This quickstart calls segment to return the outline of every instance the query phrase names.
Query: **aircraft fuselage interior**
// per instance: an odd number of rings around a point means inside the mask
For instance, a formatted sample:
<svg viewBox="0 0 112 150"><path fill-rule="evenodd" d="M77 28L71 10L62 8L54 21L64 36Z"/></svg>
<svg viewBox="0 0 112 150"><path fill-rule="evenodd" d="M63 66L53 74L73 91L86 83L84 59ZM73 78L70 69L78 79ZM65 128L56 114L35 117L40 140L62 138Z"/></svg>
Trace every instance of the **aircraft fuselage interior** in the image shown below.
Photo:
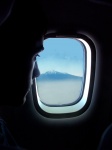
<svg viewBox="0 0 112 150"><path fill-rule="evenodd" d="M12 70L10 68L9 61L9 57L14 58L12 63L14 70L25 70L25 67L16 68L16 63L25 64L22 54L24 55L24 50L25 46L19 46L19 44L24 43L24 37L20 33L23 25L25 29L25 33L29 36L29 27L33 27L32 15L30 17L30 11L33 11L33 7L26 9L29 10L29 16L25 17L26 13L22 18L22 22L20 23L22 14L17 16L19 19L12 27L10 23L9 24L6 32L7 21L11 17L13 8L16 0L12 0L13 3L5 1L0 3L0 30L1 42L0 46L1 56L5 60L0 60L1 64L1 82L3 82L0 90L2 96L0 99L0 116L6 123L6 125L14 139L20 147L30 150L46 150L95 150L112 150L112 44L112 2L108 0L38 0L37 9L38 14L34 16L37 23L36 25L37 31L34 36L39 35L43 27L47 29L43 35L43 44L44 50L35 55L35 61L31 86L26 95L24 104L21 105L15 100L19 98L19 94L23 86L22 83L17 89L16 85L16 81L18 85L19 78L22 74L19 76L16 71L13 76L10 75ZM19 43L15 39L14 41L15 51L10 53L10 42L7 42L11 35L16 35L15 31L11 30L17 26L18 31L17 31ZM29 43L33 38L25 40L26 45L32 46ZM4 56L2 54L2 49L8 49ZM28 19L31 24L27 26L28 25L23 23ZM8 105L1 105L4 101L8 102ZM15 50L21 49L21 55ZM11 96L13 96L13 101L10 106ZM4 79L2 72L6 71ZM44 20L43 13L46 20L41 22L40 20ZM13 79L15 84L10 84ZM26 54L30 59L30 53ZM37 45L40 41L37 38ZM11 29L8 33L9 25ZM40 72L39 76L35 73L39 74L38 67ZM24 78L27 75L23 73ZM13 18L17 18L13 14ZM3 43L5 38L6 43ZM23 10L19 9L21 13ZM18 91L16 94L16 88ZM19 59L16 57L20 56Z"/></svg>

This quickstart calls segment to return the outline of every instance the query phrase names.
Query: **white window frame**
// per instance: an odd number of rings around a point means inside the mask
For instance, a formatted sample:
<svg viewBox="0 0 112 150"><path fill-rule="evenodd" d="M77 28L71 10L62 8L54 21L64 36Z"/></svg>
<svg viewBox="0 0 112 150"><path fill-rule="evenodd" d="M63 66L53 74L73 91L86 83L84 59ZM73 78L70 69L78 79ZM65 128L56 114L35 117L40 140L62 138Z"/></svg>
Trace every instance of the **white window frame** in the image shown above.
<svg viewBox="0 0 112 150"><path fill-rule="evenodd" d="M86 61L85 68L86 66L85 81L83 94L80 100L76 103L72 105L66 106L50 106L46 105L43 103L42 102L39 97L37 86L37 84L35 84L36 86L36 92L38 104L43 111L47 113L54 114L64 114L77 112L83 108L87 102L88 95L89 91L90 82L91 70L91 49L88 43L83 39L79 38L74 38L77 40L81 41L85 47L86 53Z"/></svg>

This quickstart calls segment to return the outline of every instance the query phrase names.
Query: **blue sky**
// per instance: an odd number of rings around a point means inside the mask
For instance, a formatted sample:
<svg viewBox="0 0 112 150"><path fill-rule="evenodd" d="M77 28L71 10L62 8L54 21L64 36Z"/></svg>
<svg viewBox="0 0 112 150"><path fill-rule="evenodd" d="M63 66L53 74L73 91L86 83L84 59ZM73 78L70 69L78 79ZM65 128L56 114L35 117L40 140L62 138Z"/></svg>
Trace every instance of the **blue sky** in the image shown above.
<svg viewBox="0 0 112 150"><path fill-rule="evenodd" d="M39 53L40 57L37 57L38 66L39 66L40 73L44 73L48 71L52 71L53 70L65 73L69 73L70 74L79 76L83 76L84 68L84 61L85 53L83 45L77 40L72 38L51 38L44 40L44 41L43 45L45 50Z"/></svg>

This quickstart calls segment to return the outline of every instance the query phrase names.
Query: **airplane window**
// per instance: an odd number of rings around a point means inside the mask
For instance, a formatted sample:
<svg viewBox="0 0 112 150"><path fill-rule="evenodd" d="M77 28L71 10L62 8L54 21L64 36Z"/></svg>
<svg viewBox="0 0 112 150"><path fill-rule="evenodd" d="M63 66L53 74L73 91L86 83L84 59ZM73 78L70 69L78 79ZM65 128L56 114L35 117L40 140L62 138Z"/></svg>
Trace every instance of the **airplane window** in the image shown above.
<svg viewBox="0 0 112 150"><path fill-rule="evenodd" d="M37 96L38 102L40 106L44 111L52 113L64 113L74 111L71 109L70 111L71 106L77 106L75 105L79 106L73 110L76 111L81 107L82 103L84 104L85 98L85 92L87 94L89 87L85 85L88 79L89 82L90 73L87 77L87 59L86 55L88 54L86 51L85 44L84 46L84 41L80 39L70 38L48 38L44 40L44 51L41 52L39 57L36 58L39 68L40 72L40 76L36 78ZM89 66L89 73L90 71L90 64ZM88 78L86 81L86 77ZM79 102L83 100L83 102ZM91 64L91 62L88 63ZM87 96L86 97L87 100Z"/></svg>
<svg viewBox="0 0 112 150"><path fill-rule="evenodd" d="M39 67L41 75L37 79L37 83L38 93L41 101L47 105L66 105L76 102L82 94L83 87L84 83L85 63L85 52L84 47L80 41L68 38L49 38L45 40L44 41L44 51L40 54L40 58L37 57L37 60Z"/></svg>

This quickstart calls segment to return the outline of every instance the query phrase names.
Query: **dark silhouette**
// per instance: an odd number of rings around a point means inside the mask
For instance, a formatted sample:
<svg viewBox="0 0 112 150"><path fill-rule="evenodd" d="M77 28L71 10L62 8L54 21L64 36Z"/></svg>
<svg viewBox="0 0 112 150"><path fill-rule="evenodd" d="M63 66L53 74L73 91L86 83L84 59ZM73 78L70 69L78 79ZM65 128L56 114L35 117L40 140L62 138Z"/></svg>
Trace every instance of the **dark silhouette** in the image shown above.
<svg viewBox="0 0 112 150"><path fill-rule="evenodd" d="M40 12L41 5L38 3L34 1L29 1L13 0L9 2L7 1L0 2L1 3L0 24L0 50L1 54L0 65L0 73L1 79L1 83L2 91L1 96L4 99L0 99L0 106L21 106L25 101L25 97L29 90L32 82L32 78L36 75L37 76L39 75L38 66L34 69L38 69L33 74L35 63L35 57L42 49L43 51L43 41L44 35L46 31L46 20L41 8ZM0 126L1 130L0 137L2 140L0 141L1 147L1 149L12 149L17 148L18 150L18 147L13 138L4 124L4 122L1 118L0 122ZM10 144L9 140L13 140L12 145ZM3 141L8 141L4 143ZM43 18L43 20L40 19Z"/></svg>

